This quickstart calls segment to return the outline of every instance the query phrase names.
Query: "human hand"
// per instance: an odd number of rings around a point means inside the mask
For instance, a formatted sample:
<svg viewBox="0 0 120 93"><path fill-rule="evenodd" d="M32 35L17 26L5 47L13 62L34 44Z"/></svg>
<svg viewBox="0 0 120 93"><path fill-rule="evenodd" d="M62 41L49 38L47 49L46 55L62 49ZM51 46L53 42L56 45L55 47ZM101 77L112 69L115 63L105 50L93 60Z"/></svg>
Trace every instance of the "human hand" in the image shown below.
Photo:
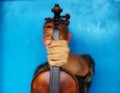
<svg viewBox="0 0 120 93"><path fill-rule="evenodd" d="M48 34L47 36L44 36L43 40L45 45L47 49L48 57L48 61L49 65L54 66L62 66L68 63L69 51L68 42L65 40L52 40L52 36L51 38Z"/></svg>

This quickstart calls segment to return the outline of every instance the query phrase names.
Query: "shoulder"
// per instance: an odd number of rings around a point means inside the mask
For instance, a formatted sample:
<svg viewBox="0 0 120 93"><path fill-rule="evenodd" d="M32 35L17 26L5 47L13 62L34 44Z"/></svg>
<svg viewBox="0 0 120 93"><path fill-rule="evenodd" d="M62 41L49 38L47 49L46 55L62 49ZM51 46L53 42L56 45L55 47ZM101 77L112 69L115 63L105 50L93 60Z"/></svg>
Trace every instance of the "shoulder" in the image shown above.
<svg viewBox="0 0 120 93"><path fill-rule="evenodd" d="M93 56L87 55L89 54L86 54L79 56L84 59L88 64L89 68L88 74L84 77L84 81L87 82L91 82L91 80L95 70L95 63L92 57Z"/></svg>
<svg viewBox="0 0 120 93"><path fill-rule="evenodd" d="M89 67L93 69L94 71L95 63L92 57L92 56L89 55L89 54L85 54L80 56L82 58L88 63Z"/></svg>

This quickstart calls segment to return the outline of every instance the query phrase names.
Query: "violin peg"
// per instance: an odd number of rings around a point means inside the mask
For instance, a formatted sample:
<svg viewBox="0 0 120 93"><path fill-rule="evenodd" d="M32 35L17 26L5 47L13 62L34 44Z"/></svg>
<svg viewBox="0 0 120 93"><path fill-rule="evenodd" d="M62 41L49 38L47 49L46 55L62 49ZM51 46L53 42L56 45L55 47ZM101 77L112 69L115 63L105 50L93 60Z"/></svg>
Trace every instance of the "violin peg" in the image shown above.
<svg viewBox="0 0 120 93"><path fill-rule="evenodd" d="M65 17L66 19L70 19L70 15L68 14L66 14Z"/></svg>

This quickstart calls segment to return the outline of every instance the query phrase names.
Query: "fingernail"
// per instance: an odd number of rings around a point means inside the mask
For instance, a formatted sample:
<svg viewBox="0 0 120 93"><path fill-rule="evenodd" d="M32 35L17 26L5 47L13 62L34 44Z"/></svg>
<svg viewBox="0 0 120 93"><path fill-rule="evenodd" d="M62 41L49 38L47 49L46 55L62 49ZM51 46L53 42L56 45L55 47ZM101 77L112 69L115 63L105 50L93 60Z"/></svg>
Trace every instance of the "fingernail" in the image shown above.
<svg viewBox="0 0 120 93"><path fill-rule="evenodd" d="M50 44L51 40L47 40L46 43L47 45Z"/></svg>

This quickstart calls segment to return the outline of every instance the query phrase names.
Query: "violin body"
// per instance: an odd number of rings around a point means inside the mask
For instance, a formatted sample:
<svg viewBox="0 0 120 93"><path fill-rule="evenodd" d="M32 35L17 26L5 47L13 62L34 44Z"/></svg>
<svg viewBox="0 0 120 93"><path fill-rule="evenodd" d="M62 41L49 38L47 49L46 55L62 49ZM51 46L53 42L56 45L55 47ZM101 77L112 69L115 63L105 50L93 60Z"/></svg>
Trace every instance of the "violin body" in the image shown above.
<svg viewBox="0 0 120 93"><path fill-rule="evenodd" d="M79 90L78 82L73 74L70 74L72 73L64 69L61 69L60 72L60 93L79 93L78 90L79 92L78 88ZM31 87L32 93L49 93L49 84L50 86L49 82L50 78L49 80L50 75L50 71L51 70L47 69L41 72L37 73L33 79Z"/></svg>

